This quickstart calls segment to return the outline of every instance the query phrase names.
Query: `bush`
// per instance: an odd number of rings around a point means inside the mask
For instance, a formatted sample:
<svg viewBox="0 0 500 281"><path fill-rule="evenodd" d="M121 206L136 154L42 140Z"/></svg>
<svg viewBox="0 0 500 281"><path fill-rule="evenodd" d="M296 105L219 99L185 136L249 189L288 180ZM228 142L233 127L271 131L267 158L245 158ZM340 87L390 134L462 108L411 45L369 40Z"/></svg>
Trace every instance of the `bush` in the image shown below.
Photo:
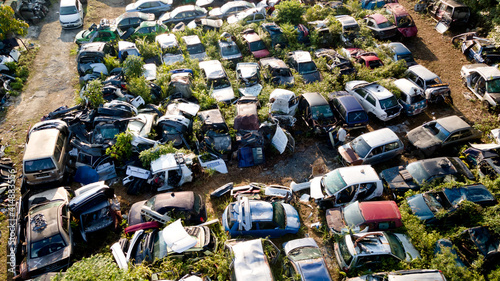
<svg viewBox="0 0 500 281"><path fill-rule="evenodd" d="M83 104L87 104L90 108L97 108L101 105L105 103L105 101L102 94L102 90L103 86L101 80L97 79L91 81L87 84L85 89L83 92L82 102Z"/></svg>
<svg viewBox="0 0 500 281"><path fill-rule="evenodd" d="M142 57L146 60L150 58L152 58L156 56L161 56L161 52L156 42L149 43L146 39L147 38L138 38L135 42L136 45Z"/></svg>
<svg viewBox="0 0 500 281"><path fill-rule="evenodd" d="M168 142L167 144L159 145L149 149L143 151L139 154L139 158L143 165L143 167L149 167L152 161L156 160L157 159L161 156L166 154L179 152L183 153L187 153L190 151L183 149L177 149L174 147L172 142Z"/></svg>
<svg viewBox="0 0 500 281"><path fill-rule="evenodd" d="M299 1L295 0L287 0L279 3L275 8L277 12L276 20L280 23L289 23L293 25L296 25L304 21L302 17L305 13L305 9L303 5Z"/></svg>
<svg viewBox="0 0 500 281"><path fill-rule="evenodd" d="M131 55L127 57L123 63L123 70L127 80L134 78L140 77L142 75L144 62L142 57L137 56L133 55Z"/></svg>
<svg viewBox="0 0 500 281"><path fill-rule="evenodd" d="M128 91L132 94L137 96L141 96L144 100L146 104L151 103L152 100L151 89L148 82L144 77L140 76L141 77L135 77L130 79L128 83Z"/></svg>
<svg viewBox="0 0 500 281"><path fill-rule="evenodd" d="M106 154L112 158L121 162L130 158L132 154L132 146L131 141L132 143L133 136L131 132L127 131L119 134L116 137L116 143L112 146L106 149Z"/></svg>
<svg viewBox="0 0 500 281"><path fill-rule="evenodd" d="M120 62L117 57L106 54L104 58L104 63L108 71L109 72L114 69L120 67Z"/></svg>

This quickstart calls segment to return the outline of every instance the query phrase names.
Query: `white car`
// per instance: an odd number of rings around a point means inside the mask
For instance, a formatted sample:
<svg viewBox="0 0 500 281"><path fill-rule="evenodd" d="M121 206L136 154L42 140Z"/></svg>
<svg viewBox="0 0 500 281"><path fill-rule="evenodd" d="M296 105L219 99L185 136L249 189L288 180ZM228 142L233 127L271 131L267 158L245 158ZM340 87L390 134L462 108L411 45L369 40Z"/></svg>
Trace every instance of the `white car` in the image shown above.
<svg viewBox="0 0 500 281"><path fill-rule="evenodd" d="M83 26L83 8L81 2L78 0L61 0L60 4L59 19L62 28L77 28Z"/></svg>
<svg viewBox="0 0 500 281"><path fill-rule="evenodd" d="M388 90L375 82L370 83L365 81L355 80L346 83L345 89L355 97L368 114L376 117L382 121L388 121L400 115L402 107L398 102L395 96Z"/></svg>
<svg viewBox="0 0 500 281"><path fill-rule="evenodd" d="M487 108L492 107L496 107L500 101L500 71L497 67L484 64L472 64L468 65L464 65L461 69L461 76L465 85L478 99L482 101Z"/></svg>
<svg viewBox="0 0 500 281"><path fill-rule="evenodd" d="M451 91L447 83L443 83L440 77L425 67L421 65L414 65L409 67L407 73L408 79L416 83L420 87L424 90L426 98L430 103L441 102L447 100L451 103L453 103L451 96Z"/></svg>
<svg viewBox="0 0 500 281"><path fill-rule="evenodd" d="M215 60L208 61L199 62L199 66L202 70L207 83L207 89L212 97L213 97L219 102L231 102L235 97L230 81L222 65L219 61Z"/></svg>
<svg viewBox="0 0 500 281"><path fill-rule="evenodd" d="M255 8L251 8L238 13L238 14L230 16L226 21L230 24L236 23L241 21L245 24L249 24L254 22L258 22L262 21L266 19L266 11L264 7L259 7Z"/></svg>
<svg viewBox="0 0 500 281"><path fill-rule="evenodd" d="M178 42L174 34L163 34L156 36L155 41L160 47L164 53L162 57L164 65L169 65L173 64L177 62L184 62L184 57L182 51L180 50Z"/></svg>

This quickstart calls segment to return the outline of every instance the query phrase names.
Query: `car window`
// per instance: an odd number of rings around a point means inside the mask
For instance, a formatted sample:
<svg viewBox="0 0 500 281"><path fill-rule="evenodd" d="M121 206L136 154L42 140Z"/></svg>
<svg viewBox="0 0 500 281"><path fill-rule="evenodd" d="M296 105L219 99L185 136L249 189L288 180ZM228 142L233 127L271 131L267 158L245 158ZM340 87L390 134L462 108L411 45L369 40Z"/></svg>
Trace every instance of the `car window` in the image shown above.
<svg viewBox="0 0 500 281"><path fill-rule="evenodd" d="M255 14L255 20L259 20L264 19L264 15L260 13L256 13L258 14Z"/></svg>
<svg viewBox="0 0 500 281"><path fill-rule="evenodd" d="M369 93L366 97L366 100L371 104L374 106L376 106L376 99L370 94Z"/></svg>
<svg viewBox="0 0 500 281"><path fill-rule="evenodd" d="M395 142L387 144L385 146L385 152L397 149L400 147L400 143L398 142Z"/></svg>
<svg viewBox="0 0 500 281"><path fill-rule="evenodd" d="M62 214L61 218L62 222L61 224L64 231L69 234L69 222L68 209L68 205L66 204L64 204L62 208Z"/></svg>
<svg viewBox="0 0 500 281"><path fill-rule="evenodd" d="M365 96L366 96L368 92L366 90L362 89L357 89L354 91L362 97L365 98Z"/></svg>
<svg viewBox="0 0 500 281"><path fill-rule="evenodd" d="M400 98L404 103L408 103L408 99L406 93L401 92L403 93L401 93L401 98Z"/></svg>
<svg viewBox="0 0 500 281"><path fill-rule="evenodd" d="M337 194L337 203L341 204L351 202L356 194L357 188L358 190L358 185L352 185L347 187Z"/></svg>
<svg viewBox="0 0 500 281"><path fill-rule="evenodd" d="M32 242L30 246L30 256L32 259L36 258L40 258L56 252L65 247L66 246L64 241L61 235L60 234L56 234L56 235L48 237L38 241Z"/></svg>
<svg viewBox="0 0 500 281"><path fill-rule="evenodd" d="M379 154L383 153L384 152L383 147L384 146L378 146L380 147L376 147L372 149L370 153L369 153L367 157L371 157L376 156Z"/></svg>
<svg viewBox="0 0 500 281"><path fill-rule="evenodd" d="M147 2L145 3L144 3L137 8L139 9L143 9L151 7L151 3Z"/></svg>
<svg viewBox="0 0 500 281"><path fill-rule="evenodd" d="M472 131L468 129L464 130L461 131L461 136L462 138L466 138L472 136Z"/></svg>
<svg viewBox="0 0 500 281"><path fill-rule="evenodd" d="M151 8L159 7L160 5L160 3L156 2L151 2L150 5Z"/></svg>
<svg viewBox="0 0 500 281"><path fill-rule="evenodd" d="M453 141L457 141L457 140L461 139L461 134L460 132L456 132L452 134L451 134L446 141L449 142Z"/></svg>
<svg viewBox="0 0 500 281"><path fill-rule="evenodd" d="M347 121L349 122L353 122L364 121L369 118L367 116L367 115L365 111L358 111L356 112L350 112L347 117Z"/></svg>
<svg viewBox="0 0 500 281"><path fill-rule="evenodd" d="M274 202L273 204L272 202L273 210L273 221L279 228L284 229L286 225L286 216L283 205L279 202Z"/></svg>
<svg viewBox="0 0 500 281"><path fill-rule="evenodd" d="M25 173L32 173L46 171L55 169L56 167L52 159L50 158L42 158L44 159L40 159L31 161L25 161L24 164L24 169Z"/></svg>

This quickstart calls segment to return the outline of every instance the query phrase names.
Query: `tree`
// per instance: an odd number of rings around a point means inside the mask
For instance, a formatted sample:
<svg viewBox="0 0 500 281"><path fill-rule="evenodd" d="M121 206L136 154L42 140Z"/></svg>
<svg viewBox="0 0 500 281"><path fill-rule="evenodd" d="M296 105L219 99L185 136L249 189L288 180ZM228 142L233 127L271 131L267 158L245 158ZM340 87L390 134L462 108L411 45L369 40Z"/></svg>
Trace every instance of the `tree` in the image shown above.
<svg viewBox="0 0 500 281"><path fill-rule="evenodd" d="M141 76L143 72L143 68L144 62L142 57L134 55L129 55L131 56L127 56L127 57L123 63L123 70L127 80L129 80L133 78L136 78Z"/></svg>
<svg viewBox="0 0 500 281"><path fill-rule="evenodd" d="M84 104L88 104L89 107L93 108L97 108L101 105L105 103L105 101L102 94L102 87L103 89L102 81L98 79L97 79L90 81L86 86L85 90L84 90L82 96L82 103Z"/></svg>
<svg viewBox="0 0 500 281"><path fill-rule="evenodd" d="M27 35L29 25L25 22L21 20L15 18L14 10L10 6L2 5L0 7L0 40L6 39L9 35L13 33L18 35L23 36Z"/></svg>
<svg viewBox="0 0 500 281"><path fill-rule="evenodd" d="M303 20L302 16L305 14L305 9L303 5L299 1L295 0L286 0L288 1L283 1L279 3L276 7L277 15L277 21L280 23L289 23L293 25L296 25L302 22Z"/></svg>

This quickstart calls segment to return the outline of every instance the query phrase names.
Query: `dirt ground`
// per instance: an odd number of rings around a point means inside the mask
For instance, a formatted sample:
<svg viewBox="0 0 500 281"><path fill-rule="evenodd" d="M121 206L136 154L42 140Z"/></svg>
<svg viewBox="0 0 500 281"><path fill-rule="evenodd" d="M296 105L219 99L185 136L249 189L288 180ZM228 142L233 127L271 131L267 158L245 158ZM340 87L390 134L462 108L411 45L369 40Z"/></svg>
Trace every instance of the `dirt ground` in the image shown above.
<svg viewBox="0 0 500 281"><path fill-rule="evenodd" d="M74 37L81 29L71 30L62 30L58 21L58 5L54 4L47 17L40 25L30 27L28 39L41 46L33 67L25 91L10 106L5 118L0 125L1 144L8 146L8 155L16 160L19 176L21 168L20 163L24 147L25 134L29 126L40 120L40 117L63 105L74 105L75 89L78 82L75 59L69 52L75 48ZM460 72L461 65L468 63L459 50L453 48L450 42L450 37L441 35L434 30L435 23L429 16L417 14L412 10L413 5L407 0L399 0L410 12L419 28L418 37L404 42L413 53L417 61L441 76L442 80L450 84L454 103L452 107L444 105L431 107L427 112L415 118L409 119L402 117L386 125L397 125L403 122L410 129L432 118L455 114L464 116L472 122L479 120L486 112L476 104L466 100L461 93L468 91L461 85ZM308 180L314 174L320 174L338 167L333 150L322 140L304 139L298 142L295 153L285 153L285 155L268 158L266 164L259 167L240 169L235 164L229 165L229 174L199 178L193 184L184 186L183 190L194 190L203 194L207 194L227 182L233 182L237 185L252 182L262 182L268 184L278 184L288 186L292 181L301 182ZM85 21L85 28L93 22L98 22L101 17L112 19L123 13L125 6L131 1L111 0L89 0ZM147 198L149 194L135 197L126 195L125 191L118 188L117 192L120 197L123 207L126 211L132 202ZM317 210L310 217L311 209L305 205L301 210L302 220L306 226L320 220ZM212 206L209 202L209 212L215 217L220 217L220 211L225 206ZM6 259L3 253L0 260L0 280L6 269ZM327 251L331 267L335 267L333 254L328 246ZM5 249L6 235L2 235L0 248ZM316 232L307 227L311 236L319 238ZM2 233L8 233L3 223ZM385 126L377 123L374 128Z"/></svg>

